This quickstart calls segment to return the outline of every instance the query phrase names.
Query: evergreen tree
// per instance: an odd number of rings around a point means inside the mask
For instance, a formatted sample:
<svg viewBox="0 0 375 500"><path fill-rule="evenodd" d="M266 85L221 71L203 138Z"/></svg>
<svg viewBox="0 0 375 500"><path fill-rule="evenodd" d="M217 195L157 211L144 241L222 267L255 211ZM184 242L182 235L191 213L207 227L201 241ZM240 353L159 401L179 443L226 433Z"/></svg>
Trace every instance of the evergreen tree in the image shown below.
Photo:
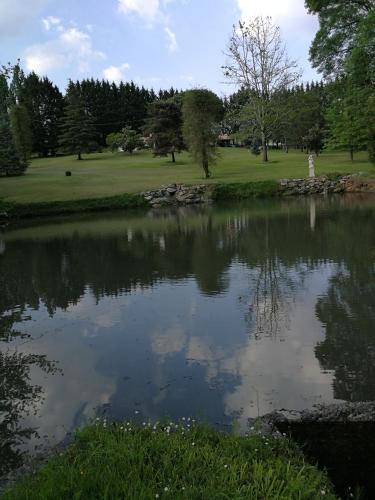
<svg viewBox="0 0 375 500"><path fill-rule="evenodd" d="M375 165L375 120L373 119L369 122L368 127L368 149L370 161ZM368 104L368 111L370 116L375 117L375 96L373 96L369 99Z"/></svg>
<svg viewBox="0 0 375 500"><path fill-rule="evenodd" d="M355 152L366 149L368 140L368 130L364 115L360 108L363 104L363 97L359 89L352 85L348 79L337 81L331 89L334 96L333 101L327 112L327 124L329 135L327 143L328 148L345 150L349 151L351 159L353 160Z"/></svg>
<svg viewBox="0 0 375 500"><path fill-rule="evenodd" d="M8 109L11 102L10 91L7 80L14 72L14 67L9 65L0 71L0 175L19 175L23 173L26 167L26 161L24 164L20 157L18 148L15 142L13 133L9 117Z"/></svg>
<svg viewBox="0 0 375 500"><path fill-rule="evenodd" d="M317 155L319 155L323 148L323 131L317 124L310 129L309 130L307 134L304 138L304 142L308 151L309 152L313 151Z"/></svg>
<svg viewBox="0 0 375 500"><path fill-rule="evenodd" d="M153 147L154 156L166 156L171 153L173 164L175 161L175 152L180 153L184 147L182 133L182 114L180 106L174 102L170 101L158 101L149 105L148 117L146 121L145 132L150 135L150 140Z"/></svg>
<svg viewBox="0 0 375 500"><path fill-rule="evenodd" d="M0 116L7 113L8 109L7 103L8 95L8 85L6 76L0 72Z"/></svg>
<svg viewBox="0 0 375 500"><path fill-rule="evenodd" d="M14 141L18 155L21 160L23 165L27 166L30 160L32 149L32 136L30 119L25 106L18 104L13 104L10 109L9 114Z"/></svg>
<svg viewBox="0 0 375 500"><path fill-rule="evenodd" d="M60 138L60 144L65 151L72 154L77 154L77 159L82 160L82 153L88 153L96 144L96 132L93 118L85 106L81 94L80 89L70 85L66 97L67 102L62 125L62 132Z"/></svg>
<svg viewBox="0 0 375 500"><path fill-rule="evenodd" d="M186 92L183 99L183 134L184 140L188 147L190 153L197 162L201 164L206 178L210 177L209 165L215 161L217 155L215 146L218 132L218 124L222 117L223 113L223 106L221 100L213 92L203 89L195 89Z"/></svg>
<svg viewBox="0 0 375 500"><path fill-rule="evenodd" d="M26 165L20 160L14 140L8 115L5 112L0 115L0 175L20 175L25 171Z"/></svg>
<svg viewBox="0 0 375 500"><path fill-rule="evenodd" d="M32 124L32 150L40 156L56 155L59 145L59 136L60 132L59 127L63 114L64 100L60 90L46 77L42 79L33 72L24 78L20 94L20 101L26 108Z"/></svg>

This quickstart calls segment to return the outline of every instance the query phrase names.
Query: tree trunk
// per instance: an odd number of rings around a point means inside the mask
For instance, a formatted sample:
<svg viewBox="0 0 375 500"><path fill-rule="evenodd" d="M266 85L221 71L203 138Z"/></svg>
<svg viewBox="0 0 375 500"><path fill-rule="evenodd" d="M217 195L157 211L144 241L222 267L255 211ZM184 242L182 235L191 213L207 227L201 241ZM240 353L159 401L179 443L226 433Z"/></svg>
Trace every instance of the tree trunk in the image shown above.
<svg viewBox="0 0 375 500"><path fill-rule="evenodd" d="M82 160L81 152L79 150L78 155L77 159L79 160Z"/></svg>
<svg viewBox="0 0 375 500"><path fill-rule="evenodd" d="M353 163L354 160L354 152L352 147L350 150L350 158Z"/></svg>
<svg viewBox="0 0 375 500"><path fill-rule="evenodd" d="M173 151L171 152L172 158L172 162L175 163L175 152Z"/></svg>
<svg viewBox="0 0 375 500"><path fill-rule="evenodd" d="M205 178L208 179L210 176L209 165L207 152L203 146L202 151L202 166L205 174Z"/></svg>
<svg viewBox="0 0 375 500"><path fill-rule="evenodd" d="M210 173L208 165L208 161L206 160L205 159L202 163L203 169L205 174L205 178L208 179L210 177Z"/></svg>
<svg viewBox="0 0 375 500"><path fill-rule="evenodd" d="M262 132L262 144L263 160L264 162L268 162L268 156L267 143L266 138L264 132Z"/></svg>

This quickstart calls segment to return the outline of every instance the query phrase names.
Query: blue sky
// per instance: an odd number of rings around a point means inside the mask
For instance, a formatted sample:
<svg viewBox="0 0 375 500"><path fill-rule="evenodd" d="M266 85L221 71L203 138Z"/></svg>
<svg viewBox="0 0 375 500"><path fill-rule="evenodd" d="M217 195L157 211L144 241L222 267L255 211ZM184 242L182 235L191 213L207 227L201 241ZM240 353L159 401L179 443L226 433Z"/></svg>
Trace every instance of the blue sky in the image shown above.
<svg viewBox="0 0 375 500"><path fill-rule="evenodd" d="M211 88L219 94L229 94L234 88L223 83L221 67L225 62L224 51L234 23L241 19L249 19L258 15L270 15L275 23L281 26L282 34L290 56L297 60L303 71L303 80L309 80L319 78L308 62L308 49L318 25L316 18L307 14L302 0L88 0L0 0L0 63L13 62L20 58L25 71L33 70L42 76L46 75L63 90L68 78L79 79L88 77L105 78L113 81L132 80L147 87L162 88L170 87L185 88L200 86Z"/></svg>

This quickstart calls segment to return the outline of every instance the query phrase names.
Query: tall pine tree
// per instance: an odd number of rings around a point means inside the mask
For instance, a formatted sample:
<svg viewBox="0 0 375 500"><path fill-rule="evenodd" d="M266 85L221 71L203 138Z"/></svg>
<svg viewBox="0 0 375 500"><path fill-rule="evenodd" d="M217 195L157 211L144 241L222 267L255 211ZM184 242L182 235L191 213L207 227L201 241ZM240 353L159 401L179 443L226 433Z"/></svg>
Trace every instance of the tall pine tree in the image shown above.
<svg viewBox="0 0 375 500"><path fill-rule="evenodd" d="M19 156L23 165L27 166L30 160L32 149L32 136L30 119L26 109L22 104L13 104L10 109L9 116L15 145Z"/></svg>
<svg viewBox="0 0 375 500"><path fill-rule="evenodd" d="M60 138L60 145L66 153L77 154L77 160L82 160L82 153L87 153L95 147L97 134L96 132L94 119L84 104L80 90L72 84L70 84L67 92L66 99L67 102L62 125L62 132Z"/></svg>
<svg viewBox="0 0 375 500"><path fill-rule="evenodd" d="M5 113L0 114L0 175L20 175L25 172L26 165L20 159L14 140L8 115Z"/></svg>
<svg viewBox="0 0 375 500"><path fill-rule="evenodd" d="M175 152L180 153L184 147L182 132L182 114L181 107L177 104L171 101L157 101L149 105L148 118L146 121L145 132L150 135L150 141L153 147L154 156L166 156L171 153L173 163L175 163Z"/></svg>

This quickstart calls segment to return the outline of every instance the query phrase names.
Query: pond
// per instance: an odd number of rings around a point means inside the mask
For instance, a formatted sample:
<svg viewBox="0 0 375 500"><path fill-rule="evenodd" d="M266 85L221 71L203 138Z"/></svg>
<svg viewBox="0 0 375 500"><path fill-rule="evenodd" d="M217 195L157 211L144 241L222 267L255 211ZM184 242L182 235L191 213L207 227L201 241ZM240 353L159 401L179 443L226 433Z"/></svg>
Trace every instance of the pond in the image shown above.
<svg viewBox="0 0 375 500"><path fill-rule="evenodd" d="M21 464L23 452L60 444L75 428L99 416L118 419L155 420L165 416L175 419L190 416L205 420L222 428L246 428L247 419L279 408L304 409L318 403L375 400L375 195L351 195L334 197L258 200L244 203L142 212L113 213L21 223L0 232L0 475Z"/></svg>

